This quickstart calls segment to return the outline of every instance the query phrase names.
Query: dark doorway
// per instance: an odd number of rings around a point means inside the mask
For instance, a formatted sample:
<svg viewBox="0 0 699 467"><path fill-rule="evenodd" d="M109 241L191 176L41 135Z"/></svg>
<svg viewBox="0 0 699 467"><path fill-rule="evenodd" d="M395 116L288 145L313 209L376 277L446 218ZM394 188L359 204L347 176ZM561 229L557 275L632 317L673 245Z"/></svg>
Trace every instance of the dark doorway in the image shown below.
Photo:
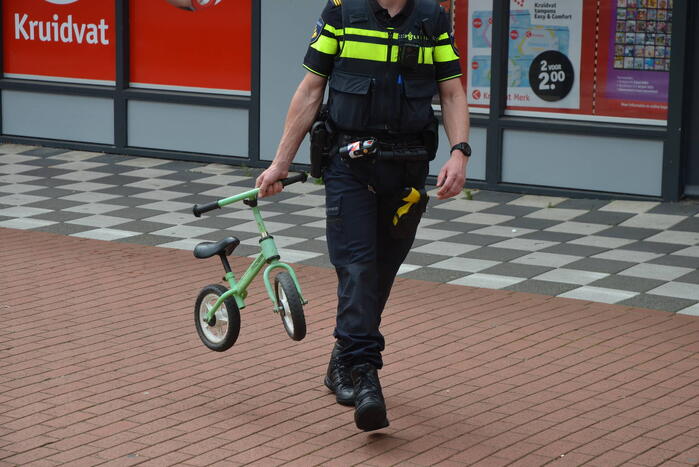
<svg viewBox="0 0 699 467"><path fill-rule="evenodd" d="M689 119L685 127L687 141L685 146L686 150L685 192L686 196L699 197L699 89L694 85L699 79L699 4L690 1L690 19L687 44L689 48L688 76L686 89L689 94L689 110L687 114Z"/></svg>

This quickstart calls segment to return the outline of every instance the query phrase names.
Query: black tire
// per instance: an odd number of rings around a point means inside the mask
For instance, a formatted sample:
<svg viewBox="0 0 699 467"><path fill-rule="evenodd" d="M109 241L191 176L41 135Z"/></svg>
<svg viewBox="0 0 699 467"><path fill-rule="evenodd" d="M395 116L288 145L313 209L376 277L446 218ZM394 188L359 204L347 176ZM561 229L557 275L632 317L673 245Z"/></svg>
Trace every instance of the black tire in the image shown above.
<svg viewBox="0 0 699 467"><path fill-rule="evenodd" d="M302 303L296 285L288 272L284 271L279 273L275 276L275 288L277 303L281 305L279 312L285 329L287 333L293 340L298 341L302 340L306 334L306 325Z"/></svg>
<svg viewBox="0 0 699 467"><path fill-rule="evenodd" d="M221 285L217 284L210 284L202 289L197 298L194 310L195 327L200 338L206 347L212 350L221 352L227 350L234 345L238 337L240 329L240 313L234 298L230 297L225 300L215 314L216 323L212 326L202 320L205 314L228 289Z"/></svg>

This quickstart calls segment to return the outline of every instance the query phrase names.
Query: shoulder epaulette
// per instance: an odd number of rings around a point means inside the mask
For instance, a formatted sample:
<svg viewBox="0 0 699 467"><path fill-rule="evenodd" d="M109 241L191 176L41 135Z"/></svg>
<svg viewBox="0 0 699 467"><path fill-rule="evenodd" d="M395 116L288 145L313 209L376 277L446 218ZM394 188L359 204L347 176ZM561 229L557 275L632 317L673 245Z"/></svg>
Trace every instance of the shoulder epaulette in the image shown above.
<svg viewBox="0 0 699 467"><path fill-rule="evenodd" d="M331 6L338 7L342 5L342 0L329 0L330 7Z"/></svg>

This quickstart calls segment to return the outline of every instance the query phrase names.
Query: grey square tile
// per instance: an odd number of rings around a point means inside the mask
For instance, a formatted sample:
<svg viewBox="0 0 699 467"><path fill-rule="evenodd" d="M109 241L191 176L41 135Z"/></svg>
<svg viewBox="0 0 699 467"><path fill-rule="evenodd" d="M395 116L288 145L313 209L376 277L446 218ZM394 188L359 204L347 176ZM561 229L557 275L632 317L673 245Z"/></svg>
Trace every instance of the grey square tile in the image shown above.
<svg viewBox="0 0 699 467"><path fill-rule="evenodd" d="M139 207L128 207L124 208L120 208L116 210L110 212L110 215L132 219L139 220L155 216L162 214L162 211L138 208ZM110 202L104 204L114 204Z"/></svg>
<svg viewBox="0 0 699 467"><path fill-rule="evenodd" d="M536 280L535 279L531 279L506 287L505 290L553 296L556 296L576 288L579 285Z"/></svg>
<svg viewBox="0 0 699 467"><path fill-rule="evenodd" d="M666 281L671 281L692 271L691 268L645 263L641 263L633 266L623 271L619 272L619 275L654 279Z"/></svg>
<svg viewBox="0 0 699 467"><path fill-rule="evenodd" d="M699 301L699 289L695 284L672 281L664 284L647 292L650 294L665 296L667 297L682 298L690 300Z"/></svg>
<svg viewBox="0 0 699 467"><path fill-rule="evenodd" d="M77 219L81 219L89 216L78 212L58 211L52 211L54 212L49 212L32 217L48 221L60 222L64 222L73 221Z"/></svg>
<svg viewBox="0 0 699 467"><path fill-rule="evenodd" d="M126 156L117 154L103 154L98 156L97 156L90 159L91 162L103 163L113 165L119 162L124 162L130 156ZM126 170L134 170L131 168L127 167Z"/></svg>
<svg viewBox="0 0 699 467"><path fill-rule="evenodd" d="M77 202L59 199L54 198L29 204L28 206L47 209L56 210L61 210L77 206L81 204Z"/></svg>
<svg viewBox="0 0 699 467"><path fill-rule="evenodd" d="M168 225L160 223L144 221L142 220L137 220L135 221L127 222L119 225L119 229L142 233L149 233L164 229L169 226ZM171 237L163 237L165 238L169 238L169 241L173 241Z"/></svg>
<svg viewBox="0 0 699 467"><path fill-rule="evenodd" d="M52 188L48 187L32 192L33 195L54 198L59 198L77 193L71 190L66 190L59 188Z"/></svg>
<svg viewBox="0 0 699 467"><path fill-rule="evenodd" d="M680 250L684 247L681 245L664 243L647 241L639 241L623 246L623 249L628 250L640 251L652 253L667 254Z"/></svg>
<svg viewBox="0 0 699 467"><path fill-rule="evenodd" d="M129 222L129 219L125 218L118 217L106 215L91 215L83 218L67 221L74 224L91 226L104 229L120 225ZM127 230L119 228L118 230Z"/></svg>
<svg viewBox="0 0 699 467"><path fill-rule="evenodd" d="M568 243L562 243L540 250L541 252L557 254L578 256L581 257L587 257L604 252L607 248L598 247Z"/></svg>
<svg viewBox="0 0 699 467"><path fill-rule="evenodd" d="M50 167L56 165L56 160L52 159L42 158L36 158L38 159L28 160L23 162L24 165L34 166L37 167Z"/></svg>
<svg viewBox="0 0 699 467"><path fill-rule="evenodd" d="M695 269L699 269L699 257L694 257L678 255L667 255L648 261L648 264L654 264L667 266L688 268Z"/></svg>
<svg viewBox="0 0 699 467"><path fill-rule="evenodd" d="M134 196L135 197L123 196L118 196L116 197L108 199L102 202L110 204L127 207L138 207L144 205L153 203L152 199L141 198ZM159 215L163 211L158 211L157 211ZM128 217L127 215L123 217Z"/></svg>
<svg viewBox="0 0 699 467"><path fill-rule="evenodd" d="M187 203L193 206L196 204L205 204L211 202L218 201L220 198L210 196L195 194L197 195L190 195L178 197L173 199L173 200L178 202Z"/></svg>
<svg viewBox="0 0 699 467"><path fill-rule="evenodd" d="M695 270L691 272L676 279L677 282L682 282L686 283L699 284L699 270Z"/></svg>
<svg viewBox="0 0 699 467"><path fill-rule="evenodd" d="M27 171L22 172L23 175L32 176L36 176L44 178L52 178L57 176L71 173L71 170L59 169L51 167L41 167L43 168L38 168Z"/></svg>
<svg viewBox="0 0 699 467"><path fill-rule="evenodd" d="M22 152L19 154L26 155L36 156L43 157L48 157L57 155L69 152L69 150L65 149L43 147L41 148L33 149Z"/></svg>
<svg viewBox="0 0 699 467"><path fill-rule="evenodd" d="M236 220L229 218L222 217L218 216L210 216L204 217L195 220L193 225L201 227L211 228L221 230L234 230L235 225L239 224ZM191 217L194 219L194 216Z"/></svg>
<svg viewBox="0 0 699 467"><path fill-rule="evenodd" d="M539 230L543 230L547 228L551 227L557 224L558 222L550 220L523 217L520 217L507 221L499 225L509 227L526 229Z"/></svg>
<svg viewBox="0 0 699 467"><path fill-rule="evenodd" d="M519 277L495 275L480 273L474 273L449 282L447 284L460 285L471 287L493 289L501 289L524 281L525 279Z"/></svg>
<svg viewBox="0 0 699 467"><path fill-rule="evenodd" d="M596 233L597 236L611 237L637 240L641 240L647 238L660 232L660 230L629 227L624 227L616 226Z"/></svg>
<svg viewBox="0 0 699 467"><path fill-rule="evenodd" d="M131 177L117 174L113 174L108 176L100 178L98 183L103 183L111 185L124 185L142 180L136 177Z"/></svg>
<svg viewBox="0 0 699 467"><path fill-rule="evenodd" d="M280 235L311 239L319 237L325 234L325 228L320 228L301 226L295 226L289 228L276 231L270 233L273 235Z"/></svg>
<svg viewBox="0 0 699 467"><path fill-rule="evenodd" d="M458 271L448 270L428 267L424 267L400 275L400 277L411 279L433 282L448 282L463 277L465 273L462 271Z"/></svg>
<svg viewBox="0 0 699 467"><path fill-rule="evenodd" d="M62 235L71 235L93 229L92 227L87 226L83 226L59 222L57 223L33 229L35 231L37 231Z"/></svg>
<svg viewBox="0 0 699 467"><path fill-rule="evenodd" d="M518 277L529 278L537 276L553 269L552 267L513 263L502 263L487 269L478 271L483 274L498 275L513 277Z"/></svg>
<svg viewBox="0 0 699 467"><path fill-rule="evenodd" d="M156 246L165 243L171 242L174 238L170 237L148 234L140 234L116 240L125 243L137 244L151 246Z"/></svg>
<svg viewBox="0 0 699 467"><path fill-rule="evenodd" d="M672 226L670 230L676 231L680 231L699 232L699 217L691 217L680 222Z"/></svg>
<svg viewBox="0 0 699 467"><path fill-rule="evenodd" d="M667 202L662 203L648 211L647 213L691 216L699 213L699 202L692 200L674 203Z"/></svg>
<svg viewBox="0 0 699 467"><path fill-rule="evenodd" d="M462 216L463 212L446 209L441 209L437 206L433 206L432 200L428 203L426 214L425 212L425 217L433 219L446 220L451 220Z"/></svg>
<svg viewBox="0 0 699 467"><path fill-rule="evenodd" d="M334 267L331 262L329 258L325 253L323 255L301 261L298 263L301 264L318 267L331 269Z"/></svg>
<svg viewBox="0 0 699 467"><path fill-rule="evenodd" d="M618 302L616 304L640 308L643 308L671 312L675 312L697 303L696 301L672 297L667 297L656 295L640 294L629 299Z"/></svg>
<svg viewBox="0 0 699 467"><path fill-rule="evenodd" d="M566 265L566 269L576 269L596 272L600 272L614 274L629 268L635 265L634 263L620 261L589 258L584 258L580 260Z"/></svg>
<svg viewBox="0 0 699 467"><path fill-rule="evenodd" d="M524 235L520 238L525 239L541 241L565 243L576 239L581 238L581 235L575 234L558 232L546 231L536 231Z"/></svg>
<svg viewBox="0 0 699 467"><path fill-rule="evenodd" d="M590 283L591 286L639 292L645 292L655 288L665 283L662 280L634 277L614 275L610 275L606 277Z"/></svg>
<svg viewBox="0 0 699 467"><path fill-rule="evenodd" d="M501 204L496 206L482 210L481 213L496 214L505 215L517 217L522 217L526 215L539 210L539 208L526 206L522 206L507 204Z"/></svg>
<svg viewBox="0 0 699 467"><path fill-rule="evenodd" d="M158 169L176 171L181 172L179 171L185 172L190 170L190 169L202 167L204 164L199 162L179 161L171 161L164 164L158 166Z"/></svg>
<svg viewBox="0 0 699 467"><path fill-rule="evenodd" d="M592 211L575 218L576 222L611 225L617 225L635 216L634 214L628 213L605 211Z"/></svg>
<svg viewBox="0 0 699 467"><path fill-rule="evenodd" d="M66 180L51 178L44 178L37 184L47 187L64 187L64 189L68 189L74 192L79 191L70 186L76 184L70 180Z"/></svg>
<svg viewBox="0 0 699 467"><path fill-rule="evenodd" d="M512 260L528 254L528 251L503 248L489 247L485 246L459 256L467 258L480 259L484 260L504 262Z"/></svg>
<svg viewBox="0 0 699 467"><path fill-rule="evenodd" d="M120 196L125 197L134 197L140 194L148 192L152 190L118 185L120 186L109 186L105 188L100 188L98 191L101 193L111 194Z"/></svg>
<svg viewBox="0 0 699 467"><path fill-rule="evenodd" d="M212 185L198 183L194 182L186 182L176 186L175 190L179 192L193 194L198 194L203 193L212 189ZM232 191L229 197L234 195L238 193ZM275 196L275 200L277 199Z"/></svg>
<svg viewBox="0 0 699 467"><path fill-rule="evenodd" d="M319 240L308 240L294 245L294 248L298 250L327 254L328 253L327 242ZM442 257L438 257L439 259L443 259ZM309 264L308 262L303 264ZM410 263L413 264L418 264L416 263Z"/></svg>
<svg viewBox="0 0 699 467"><path fill-rule="evenodd" d="M473 199L479 201L493 202L500 203L504 204L514 200L522 196L521 194L504 192L488 191L483 190L477 192L473 194Z"/></svg>
<svg viewBox="0 0 699 467"><path fill-rule="evenodd" d="M479 245L484 246L503 241L503 237L500 237L488 235L483 235L468 233L463 233L455 235L449 237L447 241L458 243L463 243L473 245Z"/></svg>
<svg viewBox="0 0 699 467"><path fill-rule="evenodd" d="M411 251L404 262L406 264L421 266L428 266L439 262L444 260L448 258L447 256Z"/></svg>
<svg viewBox="0 0 699 467"><path fill-rule="evenodd" d="M558 268L562 267L581 258L579 257L570 255L566 255L546 253L540 251L536 251L512 261L515 263L533 265Z"/></svg>
<svg viewBox="0 0 699 467"><path fill-rule="evenodd" d="M607 200L589 199L568 199L556 205L557 208L568 209L596 210L608 204L610 202Z"/></svg>
<svg viewBox="0 0 699 467"><path fill-rule="evenodd" d="M446 230L459 232L464 233L470 232L484 228L484 224L475 224L463 222L441 222L437 224L434 224L434 228L442 228Z"/></svg>

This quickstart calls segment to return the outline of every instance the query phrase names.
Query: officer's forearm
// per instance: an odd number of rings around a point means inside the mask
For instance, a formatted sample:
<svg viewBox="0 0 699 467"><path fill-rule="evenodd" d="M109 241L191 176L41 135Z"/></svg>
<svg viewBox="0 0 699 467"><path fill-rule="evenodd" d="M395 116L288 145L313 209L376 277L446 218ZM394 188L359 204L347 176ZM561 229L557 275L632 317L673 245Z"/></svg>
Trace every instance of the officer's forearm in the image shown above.
<svg viewBox="0 0 699 467"><path fill-rule="evenodd" d="M460 80L454 79L440 84L440 97L444 126L451 146L460 142L467 142L469 135L470 125L468 109L466 97L461 86Z"/></svg>
<svg viewBox="0 0 699 467"><path fill-rule="evenodd" d="M309 131L323 100L326 79L309 72L302 81L292 98L287 115L283 133L273 163L286 169L290 166L305 135Z"/></svg>

